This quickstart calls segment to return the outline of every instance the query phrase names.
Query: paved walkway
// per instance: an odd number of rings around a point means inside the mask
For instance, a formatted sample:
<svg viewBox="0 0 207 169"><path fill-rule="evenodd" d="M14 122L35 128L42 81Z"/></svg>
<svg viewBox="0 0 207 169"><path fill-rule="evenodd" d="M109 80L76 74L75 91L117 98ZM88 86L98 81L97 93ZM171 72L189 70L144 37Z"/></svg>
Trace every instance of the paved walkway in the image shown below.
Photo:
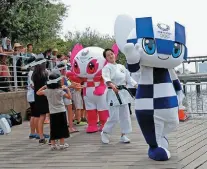
<svg viewBox="0 0 207 169"><path fill-rule="evenodd" d="M172 153L172 158L166 162L156 162L149 159L146 154L148 148L146 144L136 121L135 116L132 116L133 133L129 135L132 141L131 144L123 144L119 143L120 132L118 124L115 129L109 145L103 145L100 140L100 133L88 134L84 133L84 127L80 127L81 132L71 135L73 136L66 141L71 145L69 149L65 151L50 151L49 146L47 145L39 146L38 141L28 139L29 126L28 122L23 123L21 126L13 127L11 135L5 136L0 136L0 169L14 169L18 168L25 169L96 169L172 169L179 168L179 161L177 151L176 133L172 133L169 138L170 144L170 150Z"/></svg>

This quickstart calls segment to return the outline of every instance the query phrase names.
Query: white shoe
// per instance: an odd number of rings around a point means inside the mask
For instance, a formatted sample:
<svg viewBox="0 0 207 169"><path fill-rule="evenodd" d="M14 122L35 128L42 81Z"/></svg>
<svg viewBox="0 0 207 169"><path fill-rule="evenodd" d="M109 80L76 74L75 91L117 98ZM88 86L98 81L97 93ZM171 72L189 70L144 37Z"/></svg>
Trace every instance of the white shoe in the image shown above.
<svg viewBox="0 0 207 169"><path fill-rule="evenodd" d="M120 142L125 143L130 143L130 139L126 137L128 136L125 135L121 136L120 141Z"/></svg>
<svg viewBox="0 0 207 169"><path fill-rule="evenodd" d="M67 149L69 146L66 142L64 145L59 145L61 151L62 150Z"/></svg>
<svg viewBox="0 0 207 169"><path fill-rule="evenodd" d="M58 150L58 148L56 144L55 145L51 145L50 149L53 151L56 150Z"/></svg>
<svg viewBox="0 0 207 169"><path fill-rule="evenodd" d="M101 139L104 144L108 144L109 142L109 136L106 132L105 134L102 130L101 135Z"/></svg>

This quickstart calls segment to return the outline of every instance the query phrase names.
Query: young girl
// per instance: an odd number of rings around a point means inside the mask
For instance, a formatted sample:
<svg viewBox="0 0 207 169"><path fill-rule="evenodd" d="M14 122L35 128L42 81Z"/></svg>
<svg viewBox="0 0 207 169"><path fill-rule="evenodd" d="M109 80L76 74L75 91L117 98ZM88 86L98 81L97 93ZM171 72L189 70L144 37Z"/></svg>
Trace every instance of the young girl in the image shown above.
<svg viewBox="0 0 207 169"><path fill-rule="evenodd" d="M64 103L66 107L68 115L69 129L70 133L79 132L78 130L73 127L73 117L72 104L72 100L70 99L64 98L63 101L64 99ZM65 75L66 73L66 67L65 63L61 62L57 65L57 69L61 72L60 73L62 76L61 83L62 87L64 85L68 87L68 88L70 87L74 87L74 85L73 85L69 82L68 81L68 80Z"/></svg>
<svg viewBox="0 0 207 169"><path fill-rule="evenodd" d="M65 138L69 138L69 133L67 125L67 122L66 111L63 99L64 97L70 99L71 99L71 95L68 87L63 85L61 90L61 81L62 77L58 74L52 72L49 76L49 81L47 82L47 86L44 86L37 91L37 95L45 95L47 98L49 103L50 117L50 134L51 146L51 150L57 150L57 145L55 144L55 140L60 140L60 146L59 144L60 149L65 149L69 147L69 145L65 142ZM67 92L63 91L66 90Z"/></svg>

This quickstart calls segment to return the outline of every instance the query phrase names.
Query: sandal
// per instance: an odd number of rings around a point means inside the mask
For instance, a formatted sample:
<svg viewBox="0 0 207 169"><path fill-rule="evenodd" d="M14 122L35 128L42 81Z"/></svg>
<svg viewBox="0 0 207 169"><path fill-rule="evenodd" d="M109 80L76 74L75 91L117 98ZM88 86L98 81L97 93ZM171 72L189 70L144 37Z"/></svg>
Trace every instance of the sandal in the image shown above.
<svg viewBox="0 0 207 169"><path fill-rule="evenodd" d="M73 128L69 128L69 132L72 133L80 132L76 129L74 128Z"/></svg>

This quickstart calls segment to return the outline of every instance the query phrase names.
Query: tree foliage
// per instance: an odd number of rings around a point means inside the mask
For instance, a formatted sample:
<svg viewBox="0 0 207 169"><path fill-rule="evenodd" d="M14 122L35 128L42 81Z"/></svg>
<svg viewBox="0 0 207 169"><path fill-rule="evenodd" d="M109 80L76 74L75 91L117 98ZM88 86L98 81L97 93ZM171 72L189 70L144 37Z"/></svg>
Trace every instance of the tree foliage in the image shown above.
<svg viewBox="0 0 207 169"><path fill-rule="evenodd" d="M12 41L21 41L26 43L28 42L39 43L39 41L43 41L51 36L56 37L61 27L62 21L66 15L68 7L57 1L53 1L57 3L52 3L48 0L4 0L0 3L2 5L0 9L3 8L0 13L0 28L6 28L10 33Z"/></svg>
<svg viewBox="0 0 207 169"><path fill-rule="evenodd" d="M85 31L68 32L65 36L64 40L59 37L63 19L66 17L69 7L62 3L58 0L0 0L0 30L6 28L12 41L12 43L17 42L24 44L31 43L34 45L35 53L39 53L44 51L49 48L57 48L59 51L59 53L68 54L68 51L71 51L73 47L76 43L81 43L84 47L93 46L98 46L102 48L111 48L114 43L115 43L114 38L108 35L101 35L96 31L86 27ZM120 52L119 57L119 62L125 65L125 57Z"/></svg>
<svg viewBox="0 0 207 169"><path fill-rule="evenodd" d="M104 49L109 48L113 47L112 46L115 42L114 37L112 37L108 35L102 35L97 32L98 31L93 30L90 28L86 28L85 31L82 32L78 31L74 33L70 32L68 32L68 33L65 37L67 43L70 44L70 49L77 43L79 43L83 45L85 47L92 46L96 46L100 47ZM119 57L118 62L124 64L126 63L124 55L120 52L119 51L118 59Z"/></svg>

